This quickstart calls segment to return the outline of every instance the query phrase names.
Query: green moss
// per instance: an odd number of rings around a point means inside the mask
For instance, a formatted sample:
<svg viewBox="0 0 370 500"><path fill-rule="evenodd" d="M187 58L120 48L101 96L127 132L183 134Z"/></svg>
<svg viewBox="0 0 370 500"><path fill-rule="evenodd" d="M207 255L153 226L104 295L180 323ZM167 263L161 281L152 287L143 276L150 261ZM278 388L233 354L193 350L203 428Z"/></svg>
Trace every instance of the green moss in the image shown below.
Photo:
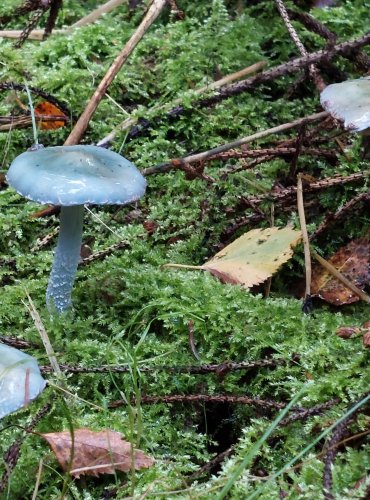
<svg viewBox="0 0 370 500"><path fill-rule="evenodd" d="M26 291L30 294L41 316L60 363L93 367L110 364L131 366L131 373L69 374L64 383L72 395L64 396L52 385L29 408L3 419L0 443L4 451L22 432L11 424L25 426L44 404L52 399L52 411L36 426L39 433L83 427L118 430L157 460L153 468L141 472L71 481L62 473L46 444L36 435L27 436L9 483L9 498L32 498L40 458L44 463L38 499L59 498L65 486L68 499L104 498L108 490L117 489L117 497L153 495L175 498L211 498L217 493L248 451L270 425L275 413L242 405L230 406L217 418L219 407L205 404L132 404L113 409L108 404L118 399L149 395L226 393L287 403L308 379L313 381L299 405L310 407L339 397L340 403L317 417L276 429L272 439L264 444L252 469L242 475L231 490L230 499L247 498L262 482L257 474L272 474L294 457L325 428L343 415L351 401L357 400L369 385L368 354L358 338L345 341L334 334L339 325L359 325L368 319L368 306L356 304L337 309L317 302L313 315L303 316L300 302L288 292L303 274L301 253L274 278L270 298L222 283L203 271L174 271L160 267L167 262L201 264L214 253L225 231L236 217L251 214L251 209L237 209L241 197L268 192L276 180L285 180L291 166L282 157L230 176L221 175L227 165L241 165L241 161L213 162L205 171L216 179L218 187L206 186L202 179L188 180L180 170L148 177L148 196L136 206L91 209L111 230L86 213L84 236L95 252L121 240L130 240L129 247L79 269L73 296L75 310L64 318L51 320L45 306L45 294L55 240L40 250L31 251L39 238L48 234L58 225L57 218L34 219L30 217L40 207L21 198L11 190L0 190L0 279L1 283L0 334L21 337L36 344L29 352L43 364L49 364L40 337L28 311ZM195 89L213 81L216 74L226 75L263 59L272 67L298 54L271 2L262 1L246 7L239 2L217 0L210 2L177 2L187 15L182 22L165 12L142 40L109 89L109 96L99 105L83 141L87 143L99 141L128 115L156 120L165 114L157 107L181 98L187 111L177 120L160 120L148 134L125 144L126 132L118 133L113 146L142 168L194 151L201 151L319 110L317 94L308 83L304 95L287 100L284 93L295 80L293 75L206 108L192 111ZM30 41L16 51L9 40L1 44L0 78L39 87L65 102L77 118L107 69L142 18L144 6L132 11L124 4L94 24L65 35L54 35L44 43ZM291 498L322 498L322 442L302 464L269 485L262 498L277 499L283 490ZM351 490L368 468L369 447L364 439L358 446L343 448L335 461L333 491L338 498L350 498ZM365 33L367 2L342 2L338 8L312 11L344 41ZM348 175L368 167L360 158L360 141L354 138L350 159L342 156L334 166L318 158L300 157L297 168L315 176ZM174 373L159 367L259 360L267 355L286 362L275 367L206 375ZM366 234L370 218L364 213L332 227L318 245L328 255L350 239ZM317 194L321 212L308 215L310 231L319 225L323 210L335 210L368 186L351 184ZM214 456L218 439L236 443L235 454L223 462L219 475L206 475L189 486L185 478ZM0 134L1 166L4 172L14 157L33 143L30 128ZM58 20L58 28L72 23L101 3L67 0ZM46 145L62 144L69 132L69 128L40 132L40 140ZM4 92L0 105L0 114L21 113L10 92ZM324 47L323 41L296 24L309 51ZM276 212L276 224L298 223L294 209L288 214ZM196 360L189 346L189 321L194 323L194 340L200 361ZM271 201L261 205L267 216L260 226L270 225ZM0 15L10 12L14 2L6 0L0 8ZM357 77L350 63L340 60L340 68ZM10 27L21 29L27 18L13 19ZM352 432L366 430L365 415ZM144 222L154 222L154 234L148 235ZM151 373L140 369L143 365L159 368ZM271 144L271 137L257 142L262 146Z"/></svg>

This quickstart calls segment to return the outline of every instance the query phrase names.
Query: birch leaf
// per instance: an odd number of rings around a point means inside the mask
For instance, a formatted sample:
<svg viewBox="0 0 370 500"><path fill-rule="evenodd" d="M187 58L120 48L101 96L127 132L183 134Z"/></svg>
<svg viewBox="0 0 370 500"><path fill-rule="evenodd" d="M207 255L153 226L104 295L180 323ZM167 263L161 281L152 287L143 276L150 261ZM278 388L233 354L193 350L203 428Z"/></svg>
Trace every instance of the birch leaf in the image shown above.
<svg viewBox="0 0 370 500"><path fill-rule="evenodd" d="M264 229L255 229L248 232L237 239L218 253L210 260L201 266L184 266L173 264L168 264L167 267L187 267L191 269L199 269L208 271L217 277L223 282L242 285L243 287L248 288L261 283L271 276L278 270L281 265L289 260L293 254L293 247L298 244L301 239L301 232L288 227L281 229L275 227Z"/></svg>

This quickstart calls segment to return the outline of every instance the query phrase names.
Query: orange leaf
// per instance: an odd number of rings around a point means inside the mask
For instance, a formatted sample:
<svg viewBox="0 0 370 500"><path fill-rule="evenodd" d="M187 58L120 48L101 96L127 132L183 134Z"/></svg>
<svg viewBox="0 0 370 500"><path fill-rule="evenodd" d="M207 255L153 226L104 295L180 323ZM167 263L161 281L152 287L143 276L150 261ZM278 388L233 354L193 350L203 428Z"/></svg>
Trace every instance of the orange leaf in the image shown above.
<svg viewBox="0 0 370 500"><path fill-rule="evenodd" d="M46 439L64 471L69 471L72 476L89 475L97 476L103 473L113 474L115 470L120 470L126 472L131 469L132 461L131 443L123 440L121 434L112 430L93 431L89 429L76 429L74 432L74 441L72 461L71 465L72 437L69 431L42 434L40 435ZM134 450L133 455L134 465L135 469L146 468L154 464L154 460L139 450Z"/></svg>
<svg viewBox="0 0 370 500"><path fill-rule="evenodd" d="M68 118L58 107L51 103L46 101L44 101L39 103L35 106L34 111L36 116L48 117L52 118L53 117L58 118L63 117L66 119ZM52 130L57 129L65 126L65 120L56 120L50 121L45 121L41 120L40 129Z"/></svg>
<svg viewBox="0 0 370 500"><path fill-rule="evenodd" d="M328 261L348 279L354 283L358 288L363 289L369 280L369 267L370 245L368 240L364 238L360 238L339 249ZM327 270L320 266L315 266L312 273L311 296L317 296L330 303L336 305L340 305L352 303L358 301L359 297L329 273Z"/></svg>

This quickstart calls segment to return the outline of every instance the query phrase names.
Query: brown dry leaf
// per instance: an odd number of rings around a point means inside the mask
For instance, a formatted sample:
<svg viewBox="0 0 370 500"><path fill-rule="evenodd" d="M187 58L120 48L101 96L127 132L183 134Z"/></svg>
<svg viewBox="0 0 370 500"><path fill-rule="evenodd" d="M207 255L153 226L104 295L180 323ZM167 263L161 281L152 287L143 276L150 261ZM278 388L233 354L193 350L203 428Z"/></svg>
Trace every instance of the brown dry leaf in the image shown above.
<svg viewBox="0 0 370 500"><path fill-rule="evenodd" d="M363 344L365 348L369 348L370 346L370 330L368 330L368 331L364 333L363 338Z"/></svg>
<svg viewBox="0 0 370 500"><path fill-rule="evenodd" d="M337 251L328 261L331 264L359 288L363 290L370 277L369 270L370 244L366 238L360 238L351 242ZM352 303L360 300L359 297L335 278L325 269L321 266L315 266L312 273L311 292L311 296L317 296L330 303L336 305L342 305Z"/></svg>
<svg viewBox="0 0 370 500"><path fill-rule="evenodd" d="M51 103L46 101L44 101L37 104L34 109L35 115L38 116L59 117L68 118L58 107ZM40 129L52 130L60 128L66 125L65 120L56 120L52 121L41 121Z"/></svg>
<svg viewBox="0 0 370 500"><path fill-rule="evenodd" d="M74 432L74 453L70 473L72 476L89 475L97 476L103 473L113 474L115 470L120 470L126 472L131 469L131 443L123 440L121 434L112 430L93 431L89 429L76 429ZM42 434L40 435L46 439L64 471L68 471L70 464L72 445L72 439L69 431ZM134 450L134 463L135 469L147 468L153 465L154 460L139 450Z"/></svg>

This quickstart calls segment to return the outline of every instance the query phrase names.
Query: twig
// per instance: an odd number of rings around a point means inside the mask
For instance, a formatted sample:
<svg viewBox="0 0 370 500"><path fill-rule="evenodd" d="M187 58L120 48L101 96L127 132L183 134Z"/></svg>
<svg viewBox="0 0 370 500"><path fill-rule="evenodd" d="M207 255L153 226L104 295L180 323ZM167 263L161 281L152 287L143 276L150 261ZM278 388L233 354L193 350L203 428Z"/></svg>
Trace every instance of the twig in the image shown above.
<svg viewBox="0 0 370 500"><path fill-rule="evenodd" d="M277 7L290 35L298 49L300 53L303 57L307 57L308 54L289 18L289 15L285 6L282 0L275 0ZM317 69L315 65L311 63L308 68L309 73L316 86L319 91L322 91L326 86Z"/></svg>
<svg viewBox="0 0 370 500"><path fill-rule="evenodd" d="M306 281L305 297L305 301L309 301L311 294L311 277L312 273L310 252L309 241L306 223L303 196L302 176L303 175L299 174L297 184L297 206L298 210L304 248L305 269Z"/></svg>
<svg viewBox="0 0 370 500"><path fill-rule="evenodd" d="M311 250L311 254L327 271L337 279L344 285L352 291L362 300L367 303L370 303L370 296L360 289L353 283L349 280L341 273L331 264L323 258L312 249Z"/></svg>
<svg viewBox="0 0 370 500"><path fill-rule="evenodd" d="M261 70L266 64L267 62L261 61L232 74L228 75L205 86L194 90L193 93L196 95L215 90L223 86L241 78L246 75L254 73ZM96 144L99 146L104 147L108 147L118 133L128 129L137 124L140 120L140 118L134 117L129 117L116 127L105 137ZM155 106L149 109L148 112L161 111L167 111L172 107L181 103L183 99L179 98L167 104L159 106Z"/></svg>
<svg viewBox="0 0 370 500"><path fill-rule="evenodd" d="M171 167L180 163L185 163L189 164L205 160L215 155L243 145L272 134L277 133L294 128L303 124L319 120L328 116L328 112L320 112L286 123L264 130L229 143L218 146L207 151L172 160L168 162L144 169L144 175L150 175L156 173L161 173Z"/></svg>
<svg viewBox="0 0 370 500"><path fill-rule="evenodd" d="M151 404L164 403L168 404L177 403L218 403L239 404L243 404L260 407L268 410L275 409L284 409L286 404L268 400L263 400L256 398L251 398L244 396L221 395L223 394L211 395L197 394L195 395L179 395L157 396L141 396L141 404ZM127 401L123 400L116 400L108 405L109 408L116 408L127 404ZM135 404L134 398L131 403Z"/></svg>
<svg viewBox="0 0 370 500"><path fill-rule="evenodd" d="M188 484L193 482L204 474L210 473L215 466L222 462L232 454L235 450L235 446L233 445L217 455L211 460L205 464L185 479Z"/></svg>
<svg viewBox="0 0 370 500"><path fill-rule="evenodd" d="M114 61L98 86L82 114L64 144L69 145L78 144L88 126L90 120L97 107L104 96L109 86L117 74L136 46L159 15L166 4L166 0L154 0L144 18L137 29L126 44Z"/></svg>
<svg viewBox="0 0 370 500"><path fill-rule="evenodd" d="M287 361L282 359L264 359L255 361L238 363L232 362L227 362L216 364L208 364L181 366L149 366L139 365L140 372L150 373L154 373L159 371L163 371L171 373L177 373L198 374L200 375L212 373L216 374L231 371L247 370L274 367L287 364ZM127 365L113 366L86 367L65 365L59 365L62 372L67 373L131 373L131 367ZM50 373L52 370L52 366L40 366L41 373Z"/></svg>
<svg viewBox="0 0 370 500"><path fill-rule="evenodd" d="M0 335L0 342L1 342L9 346L19 349L24 349L37 347L36 344L27 341L17 337L11 336L6 336Z"/></svg>
<svg viewBox="0 0 370 500"><path fill-rule="evenodd" d="M298 72L312 64L327 61L338 55L348 56L354 51L370 43L370 33L362 37L349 42L344 42L328 49L312 53L305 57L298 58L270 69L257 75L233 84L228 85L222 88L213 95L199 100L193 103L193 108L188 112L203 108L208 108L228 98L250 91L257 86L274 80L285 75ZM126 141L136 138L144 134L148 130L159 123L162 119L158 118L152 122L145 120L133 127L127 136ZM177 118L185 112L185 108L181 106L177 106L168 112L164 118Z"/></svg>
<svg viewBox="0 0 370 500"><path fill-rule="evenodd" d="M96 20L104 14L110 12L118 6L126 2L126 0L110 0L67 28L64 29L54 30L53 33L60 34L68 34L76 28L90 24L94 23ZM0 33L0 37L9 38L19 38L23 32L19 30L2 30ZM45 32L43 29L37 29L31 31L28 35L28 39L38 40L42 40L44 38Z"/></svg>
<svg viewBox="0 0 370 500"><path fill-rule="evenodd" d="M312 416L319 415L324 411L341 402L339 399L334 399L324 403L320 404L310 408L308 408L293 414L286 418L281 421L280 426L286 426L296 421L304 420Z"/></svg>

